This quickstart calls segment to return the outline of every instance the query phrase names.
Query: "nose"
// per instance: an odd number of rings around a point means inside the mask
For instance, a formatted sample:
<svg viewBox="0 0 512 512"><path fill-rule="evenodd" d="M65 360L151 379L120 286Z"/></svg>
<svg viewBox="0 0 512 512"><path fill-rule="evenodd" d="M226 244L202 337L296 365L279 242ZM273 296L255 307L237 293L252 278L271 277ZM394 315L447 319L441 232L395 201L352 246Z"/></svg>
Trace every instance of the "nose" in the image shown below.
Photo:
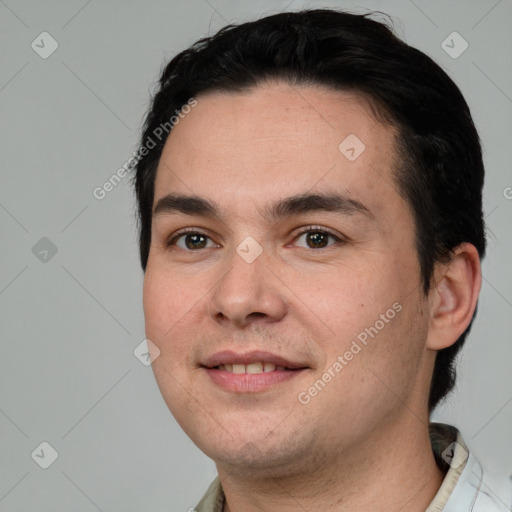
<svg viewBox="0 0 512 512"><path fill-rule="evenodd" d="M223 275L214 286L209 307L209 314L216 322L226 327L231 325L240 328L255 324L262 324L279 321L286 315L287 305L284 285L279 286L280 282L275 273L277 269L276 265L271 262L269 257L264 252L253 261L249 262L234 250L223 270Z"/></svg>

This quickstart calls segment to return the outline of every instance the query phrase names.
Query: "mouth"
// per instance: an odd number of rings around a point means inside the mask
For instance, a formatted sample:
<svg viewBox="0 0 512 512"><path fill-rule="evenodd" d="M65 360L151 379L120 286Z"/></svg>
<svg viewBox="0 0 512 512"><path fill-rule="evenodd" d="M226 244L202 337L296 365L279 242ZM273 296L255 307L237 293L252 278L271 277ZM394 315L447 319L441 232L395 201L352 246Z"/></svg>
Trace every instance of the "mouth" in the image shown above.
<svg viewBox="0 0 512 512"><path fill-rule="evenodd" d="M290 368L280 365L275 365L274 363L266 362L254 362L247 364L222 364L218 366L214 367L214 369L225 371L229 373L238 374L255 374L272 372L279 371L296 371L302 368Z"/></svg>
<svg viewBox="0 0 512 512"><path fill-rule="evenodd" d="M215 353L201 365L211 380L213 384L226 391L237 393L254 393L264 391L295 378L311 368L305 364L294 362L277 355L260 351L241 354L229 351Z"/></svg>

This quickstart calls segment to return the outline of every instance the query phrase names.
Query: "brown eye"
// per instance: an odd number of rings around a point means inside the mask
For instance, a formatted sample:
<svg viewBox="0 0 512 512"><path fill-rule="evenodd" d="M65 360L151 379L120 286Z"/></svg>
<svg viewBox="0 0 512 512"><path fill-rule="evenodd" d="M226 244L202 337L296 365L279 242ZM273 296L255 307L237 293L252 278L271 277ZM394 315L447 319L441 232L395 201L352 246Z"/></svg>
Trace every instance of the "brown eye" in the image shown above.
<svg viewBox="0 0 512 512"><path fill-rule="evenodd" d="M306 239L308 246L312 248L321 248L327 246L329 237L328 233L318 232L311 232L307 234Z"/></svg>
<svg viewBox="0 0 512 512"><path fill-rule="evenodd" d="M201 233L197 232L190 232L186 233L183 233L176 236L171 240L169 242L169 246L175 245L181 249L191 251L203 249L216 246L209 237Z"/></svg>
<svg viewBox="0 0 512 512"><path fill-rule="evenodd" d="M185 242L185 246L189 249L201 249L205 247L207 243L206 238L205 236L198 234L189 234L184 237Z"/></svg>
<svg viewBox="0 0 512 512"><path fill-rule="evenodd" d="M302 239L304 239L303 244L298 244L299 246L314 249L321 249L329 246L337 242L342 241L337 237L329 232L318 230L311 230L301 233L296 239L297 242ZM334 242L330 242L331 239Z"/></svg>

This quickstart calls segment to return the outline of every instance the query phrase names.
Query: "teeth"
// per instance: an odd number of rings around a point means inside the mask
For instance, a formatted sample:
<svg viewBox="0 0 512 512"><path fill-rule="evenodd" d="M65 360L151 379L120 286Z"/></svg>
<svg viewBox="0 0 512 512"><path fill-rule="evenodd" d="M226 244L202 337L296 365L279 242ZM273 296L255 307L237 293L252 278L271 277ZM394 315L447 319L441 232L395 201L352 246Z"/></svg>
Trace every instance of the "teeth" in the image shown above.
<svg viewBox="0 0 512 512"><path fill-rule="evenodd" d="M246 371L246 366L243 364L233 364L233 373L238 374L248 373Z"/></svg>
<svg viewBox="0 0 512 512"><path fill-rule="evenodd" d="M254 374L263 372L263 363L257 362L258 363L253 363L246 365L246 373L250 374Z"/></svg>
<svg viewBox="0 0 512 512"><path fill-rule="evenodd" d="M225 364L219 365L218 369L221 370L236 374L255 374L264 372L281 371L287 370L284 366L277 366L273 363L261 362L255 362L246 365L244 364Z"/></svg>

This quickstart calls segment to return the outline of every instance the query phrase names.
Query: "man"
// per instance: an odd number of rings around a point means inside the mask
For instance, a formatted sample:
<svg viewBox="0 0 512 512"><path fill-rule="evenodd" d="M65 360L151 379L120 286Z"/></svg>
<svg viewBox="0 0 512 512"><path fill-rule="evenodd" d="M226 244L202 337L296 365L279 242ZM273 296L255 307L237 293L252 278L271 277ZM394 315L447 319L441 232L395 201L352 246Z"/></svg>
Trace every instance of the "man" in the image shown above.
<svg viewBox="0 0 512 512"><path fill-rule="evenodd" d="M455 427L428 424L431 411L454 386L454 359L470 330L481 285L480 261L486 248L482 210L483 164L478 136L467 105L458 88L430 58L396 38L386 26L368 17L327 10L312 10L271 16L251 23L227 27L176 56L165 68L146 120L135 181L140 217L140 253L144 272L144 312L155 377L168 407L193 442L215 462L219 475L195 510L202 512L242 512L279 510L491 512L507 508L482 480L482 470Z"/></svg>

